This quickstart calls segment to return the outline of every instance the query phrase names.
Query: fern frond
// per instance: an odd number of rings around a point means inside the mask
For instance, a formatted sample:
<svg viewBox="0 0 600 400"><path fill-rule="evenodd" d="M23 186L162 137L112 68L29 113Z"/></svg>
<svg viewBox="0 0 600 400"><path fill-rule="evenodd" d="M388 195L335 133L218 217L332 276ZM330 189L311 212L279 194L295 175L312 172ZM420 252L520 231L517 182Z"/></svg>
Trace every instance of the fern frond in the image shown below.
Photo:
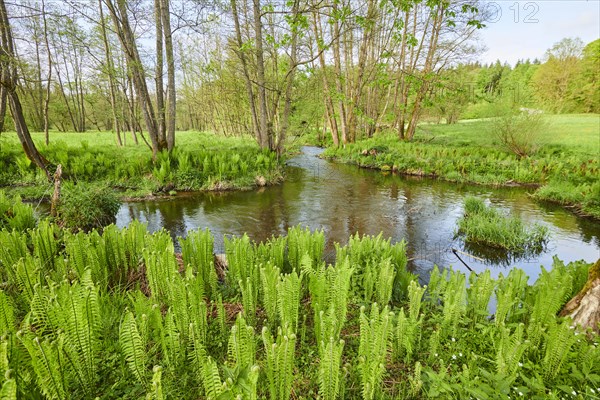
<svg viewBox="0 0 600 400"><path fill-rule="evenodd" d="M121 323L119 334L119 344L124 354L129 367L135 377L143 384L147 383L147 354L145 342L143 343L136 324L135 318L130 311L126 311L122 322Z"/></svg>

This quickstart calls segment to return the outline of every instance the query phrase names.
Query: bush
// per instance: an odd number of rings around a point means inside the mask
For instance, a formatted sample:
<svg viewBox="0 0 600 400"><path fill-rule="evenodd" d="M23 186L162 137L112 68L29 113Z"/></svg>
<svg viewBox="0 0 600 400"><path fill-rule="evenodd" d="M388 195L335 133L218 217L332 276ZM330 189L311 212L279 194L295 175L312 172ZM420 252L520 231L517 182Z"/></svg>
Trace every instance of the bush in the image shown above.
<svg viewBox="0 0 600 400"><path fill-rule="evenodd" d="M60 202L57 207L57 221L61 226L77 230L89 231L97 228L101 228L115 222L117 213L120 207L120 200L113 191L105 187L101 186L86 185L82 183L77 184L65 183L61 192Z"/></svg>
<svg viewBox="0 0 600 400"><path fill-rule="evenodd" d="M486 206L482 200L473 197L469 197L465 200L464 215L458 222L458 233L464 235L467 242L479 243L520 253L539 250L543 248L548 238L548 231L546 227L537 224L527 230L522 221L516 217L507 217L502 215L498 210Z"/></svg>
<svg viewBox="0 0 600 400"><path fill-rule="evenodd" d="M517 114L512 112L508 112L501 116L494 119L492 126L492 132L500 142L504 148L520 157L526 157L533 154L539 149L542 135L545 130L547 130L548 125L542 114L532 110L526 110Z"/></svg>

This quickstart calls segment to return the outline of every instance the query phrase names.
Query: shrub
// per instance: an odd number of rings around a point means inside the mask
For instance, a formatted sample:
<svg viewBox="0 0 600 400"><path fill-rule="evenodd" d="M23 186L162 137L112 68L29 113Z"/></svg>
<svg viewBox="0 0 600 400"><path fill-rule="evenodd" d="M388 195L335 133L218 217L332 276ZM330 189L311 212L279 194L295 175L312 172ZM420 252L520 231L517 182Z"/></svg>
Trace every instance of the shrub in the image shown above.
<svg viewBox="0 0 600 400"><path fill-rule="evenodd" d="M101 186L86 185L82 183L77 184L65 183L61 195L60 201L57 207L57 221L61 226L78 230L89 231L96 228L101 228L115 222L117 213L120 206L120 200L113 191Z"/></svg>
<svg viewBox="0 0 600 400"><path fill-rule="evenodd" d="M547 129L548 125L543 115L533 110L526 110L517 114L508 112L501 116L494 119L492 126L492 132L500 142L504 148L520 157L526 157L533 154L539 149L542 134Z"/></svg>

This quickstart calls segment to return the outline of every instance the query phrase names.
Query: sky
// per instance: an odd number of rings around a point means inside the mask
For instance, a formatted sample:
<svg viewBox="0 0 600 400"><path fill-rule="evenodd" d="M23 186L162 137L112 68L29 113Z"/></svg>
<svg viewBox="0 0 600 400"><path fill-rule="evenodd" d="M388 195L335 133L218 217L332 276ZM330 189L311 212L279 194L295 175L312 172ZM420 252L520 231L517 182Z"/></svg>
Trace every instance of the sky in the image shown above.
<svg viewBox="0 0 600 400"><path fill-rule="evenodd" d="M498 60L514 65L519 59L536 58L543 59L544 52L565 37L580 37L585 44L600 38L600 0L542 0L530 1L496 0L484 2L485 6L491 14L491 21L486 23L487 27L480 31L480 36L487 49L479 58L482 63L489 63Z"/></svg>

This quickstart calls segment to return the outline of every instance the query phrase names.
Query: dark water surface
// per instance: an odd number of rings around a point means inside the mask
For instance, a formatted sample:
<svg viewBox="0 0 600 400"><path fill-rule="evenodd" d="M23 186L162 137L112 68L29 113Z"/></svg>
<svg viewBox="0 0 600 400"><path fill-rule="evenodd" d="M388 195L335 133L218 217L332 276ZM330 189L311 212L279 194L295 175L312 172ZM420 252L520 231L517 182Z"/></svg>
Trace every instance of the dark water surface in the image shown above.
<svg viewBox="0 0 600 400"><path fill-rule="evenodd" d="M285 234L288 228L299 224L313 229L324 229L327 241L326 258L333 261L333 242L347 243L348 237L356 232L374 235L381 233L395 242L404 239L408 242L409 267L426 279L434 264L468 271L451 250L455 248L478 258L458 254L474 271L490 268L494 277L516 265L525 270L532 281L538 276L541 265L550 268L554 254L566 262L582 259L593 263L600 255L600 223L577 217L560 207L543 205L530 200L526 188L495 188L447 183L429 179L412 179L325 161L316 156L323 150L306 146L301 154L288 161L285 184L248 192L204 193L180 196L168 200L124 203L117 216L117 225L124 228L134 219L147 223L150 231L166 228L173 237L186 235L188 230L209 228L215 237L215 252L224 252L223 235L242 235L245 231L254 241L262 241L274 235ZM547 251L528 257L511 258L501 251L467 245L454 237L457 219L461 216L463 200L466 195L474 195L488 200L495 206L528 222L542 224L548 227L551 235Z"/></svg>

